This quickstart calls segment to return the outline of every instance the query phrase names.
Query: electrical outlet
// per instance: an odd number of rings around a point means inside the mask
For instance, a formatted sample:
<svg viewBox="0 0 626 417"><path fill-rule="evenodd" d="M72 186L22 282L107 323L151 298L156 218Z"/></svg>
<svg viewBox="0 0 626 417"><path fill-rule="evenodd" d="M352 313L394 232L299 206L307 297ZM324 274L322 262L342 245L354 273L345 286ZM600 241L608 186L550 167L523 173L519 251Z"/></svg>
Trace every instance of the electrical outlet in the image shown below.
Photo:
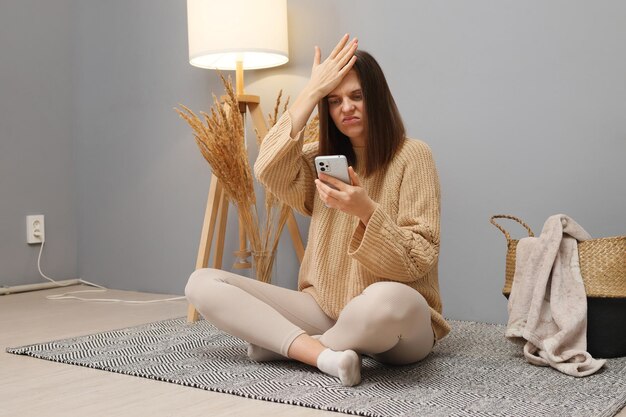
<svg viewBox="0 0 626 417"><path fill-rule="evenodd" d="M45 239L44 219L44 215L30 215L26 217L27 229L27 244L35 244L42 243Z"/></svg>

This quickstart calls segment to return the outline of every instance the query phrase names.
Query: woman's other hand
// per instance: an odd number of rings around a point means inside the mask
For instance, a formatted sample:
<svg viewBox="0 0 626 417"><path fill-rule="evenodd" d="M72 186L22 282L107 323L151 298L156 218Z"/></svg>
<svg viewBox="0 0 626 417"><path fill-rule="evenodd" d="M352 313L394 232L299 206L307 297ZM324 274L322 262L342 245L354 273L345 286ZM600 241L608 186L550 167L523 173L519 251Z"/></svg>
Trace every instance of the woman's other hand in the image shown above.
<svg viewBox="0 0 626 417"><path fill-rule="evenodd" d="M337 209L348 214L358 217L365 226L376 208L376 204L368 195L365 189L361 187L359 178L351 166L348 170L352 185L347 184L335 178L325 174L320 174L319 179L315 179L315 183L320 197L327 207Z"/></svg>

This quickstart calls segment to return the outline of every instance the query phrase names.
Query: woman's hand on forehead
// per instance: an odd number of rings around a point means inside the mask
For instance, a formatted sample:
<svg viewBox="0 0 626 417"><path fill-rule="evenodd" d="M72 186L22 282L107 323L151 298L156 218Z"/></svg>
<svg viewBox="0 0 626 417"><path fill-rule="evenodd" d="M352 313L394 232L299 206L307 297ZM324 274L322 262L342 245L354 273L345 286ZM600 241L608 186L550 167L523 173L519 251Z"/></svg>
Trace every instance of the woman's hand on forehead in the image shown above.
<svg viewBox="0 0 626 417"><path fill-rule="evenodd" d="M318 95L318 99L325 97L337 87L345 76L352 68L356 60L355 52L358 46L358 39L354 38L349 42L349 33L342 37L329 56L323 61L321 61L321 50L317 45L315 48L315 54L311 77L309 84L312 91Z"/></svg>

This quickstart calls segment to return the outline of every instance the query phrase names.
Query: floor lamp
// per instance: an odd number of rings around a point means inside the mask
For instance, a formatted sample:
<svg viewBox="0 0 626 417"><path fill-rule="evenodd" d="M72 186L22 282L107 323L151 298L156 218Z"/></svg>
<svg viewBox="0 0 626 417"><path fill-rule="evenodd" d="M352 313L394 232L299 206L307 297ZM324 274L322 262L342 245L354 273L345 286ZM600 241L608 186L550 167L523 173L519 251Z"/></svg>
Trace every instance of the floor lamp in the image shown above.
<svg viewBox="0 0 626 417"><path fill-rule="evenodd" d="M288 61L287 12L286 0L232 0L228 1L210 0L187 0L189 56L190 64L201 68L236 71L236 92L242 116L249 111L258 134L263 138L268 130L258 96L245 94L244 89L244 70L266 68L282 65ZM196 265L196 269L207 267L214 235L217 227L215 250L212 267L221 269L228 210L228 201L218 178L212 174ZM239 249L235 254L237 260L233 267L241 269L252 266L247 259L250 254L247 248L247 239L240 218L239 223ZM286 222L300 263L304 254L304 248L297 224L291 211ZM197 321L198 313L194 306L189 304L187 321Z"/></svg>

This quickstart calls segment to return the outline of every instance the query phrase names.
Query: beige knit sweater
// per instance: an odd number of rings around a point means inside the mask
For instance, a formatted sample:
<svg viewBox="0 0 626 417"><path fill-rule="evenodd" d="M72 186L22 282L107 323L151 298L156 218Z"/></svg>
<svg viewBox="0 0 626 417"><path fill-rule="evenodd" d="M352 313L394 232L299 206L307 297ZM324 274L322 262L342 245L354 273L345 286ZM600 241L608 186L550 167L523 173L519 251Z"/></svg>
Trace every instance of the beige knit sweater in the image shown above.
<svg viewBox="0 0 626 417"><path fill-rule="evenodd" d="M403 282L421 293L431 308L432 323L436 339L442 339L451 329L441 314L442 310L437 269L439 250L440 195L438 177L430 149L421 141L407 139L384 174L377 172L366 178L360 175L361 184L378 205L366 227L357 217L326 207L317 194L314 181L316 177L313 160L318 150L318 143L303 145L303 131L295 139L290 137L291 123L289 113L285 112L263 141L255 166L255 173L260 182L284 202L303 214L311 216L308 240L299 274L298 289L312 295L328 317L336 319L346 304L371 284L381 281ZM359 164L365 156L365 148L354 148Z"/></svg>

